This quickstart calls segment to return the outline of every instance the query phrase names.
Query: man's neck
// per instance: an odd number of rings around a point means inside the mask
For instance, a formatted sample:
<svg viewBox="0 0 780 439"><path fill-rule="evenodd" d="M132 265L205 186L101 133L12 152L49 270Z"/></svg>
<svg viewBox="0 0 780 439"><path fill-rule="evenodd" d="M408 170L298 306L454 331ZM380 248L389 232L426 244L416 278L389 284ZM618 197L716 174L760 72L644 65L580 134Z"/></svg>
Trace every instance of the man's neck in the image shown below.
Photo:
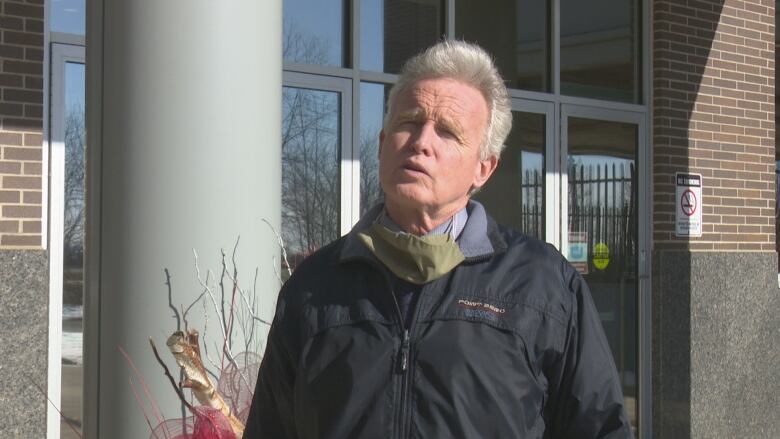
<svg viewBox="0 0 780 439"><path fill-rule="evenodd" d="M408 233L420 236L427 234L450 219L455 214L464 208L468 200L465 200L463 204L451 206L447 209L442 209L435 212L429 212L422 210L404 209L399 206L395 206L390 204L386 204L385 209L389 218L403 230Z"/></svg>

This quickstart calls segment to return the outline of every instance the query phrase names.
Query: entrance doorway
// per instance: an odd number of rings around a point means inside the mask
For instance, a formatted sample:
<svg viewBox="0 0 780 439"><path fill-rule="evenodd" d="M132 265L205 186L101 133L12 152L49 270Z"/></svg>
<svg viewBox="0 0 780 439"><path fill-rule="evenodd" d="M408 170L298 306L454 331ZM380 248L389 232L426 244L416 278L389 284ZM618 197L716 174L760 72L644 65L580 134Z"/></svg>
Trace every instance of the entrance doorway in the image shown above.
<svg viewBox="0 0 780 439"><path fill-rule="evenodd" d="M646 150L644 113L578 105L513 99L513 126L496 173L474 198L483 203L497 221L555 245L581 274L589 286L608 340L622 384L628 413L633 427L638 430L640 421L640 396L644 410L649 410L649 369L641 359L647 354L649 334L640 328L646 327L649 287L646 273L650 271L645 258L648 243L647 234L639 231L648 231L646 194L647 188L642 172Z"/></svg>

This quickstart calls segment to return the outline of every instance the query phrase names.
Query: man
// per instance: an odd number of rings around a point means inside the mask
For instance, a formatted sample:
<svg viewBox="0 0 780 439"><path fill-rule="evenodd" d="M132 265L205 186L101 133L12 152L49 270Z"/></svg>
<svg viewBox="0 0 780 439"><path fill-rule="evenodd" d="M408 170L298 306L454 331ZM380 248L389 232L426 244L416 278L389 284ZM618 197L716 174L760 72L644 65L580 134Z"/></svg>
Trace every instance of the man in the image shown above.
<svg viewBox="0 0 780 439"><path fill-rule="evenodd" d="M461 42L442 42L409 61L390 94L384 128L380 135L380 181L385 197L384 204L374 208L345 236L308 257L283 287L269 337L244 438L631 438L616 370L588 289L579 275L552 246L497 225L469 195L484 185L496 168L503 143L512 125L508 93L489 56L479 47Z"/></svg>

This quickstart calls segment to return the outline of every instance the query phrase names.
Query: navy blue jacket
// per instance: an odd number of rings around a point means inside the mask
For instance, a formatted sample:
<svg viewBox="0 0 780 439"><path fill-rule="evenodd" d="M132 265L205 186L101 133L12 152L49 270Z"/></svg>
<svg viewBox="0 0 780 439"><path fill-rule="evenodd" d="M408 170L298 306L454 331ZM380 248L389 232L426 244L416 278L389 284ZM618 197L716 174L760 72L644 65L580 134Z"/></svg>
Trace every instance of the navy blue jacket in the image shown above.
<svg viewBox="0 0 780 439"><path fill-rule="evenodd" d="M616 368L591 296L582 278L552 246L493 223L478 203L469 203L469 220L458 242L467 259L447 275L423 286L414 307L410 326L406 328L392 289L390 275L356 236L376 216L366 215L351 233L309 256L282 288L243 438L345 439L350 438L631 438Z"/></svg>

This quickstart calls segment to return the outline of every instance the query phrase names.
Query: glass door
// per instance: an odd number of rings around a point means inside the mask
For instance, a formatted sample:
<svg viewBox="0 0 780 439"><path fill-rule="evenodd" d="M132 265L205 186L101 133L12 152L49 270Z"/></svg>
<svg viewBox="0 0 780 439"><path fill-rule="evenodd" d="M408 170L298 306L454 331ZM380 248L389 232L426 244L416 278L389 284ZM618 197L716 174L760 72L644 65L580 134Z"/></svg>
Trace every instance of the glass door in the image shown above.
<svg viewBox="0 0 780 439"><path fill-rule="evenodd" d="M281 235L286 246L288 266L283 266L282 273L286 273L311 253L347 232L357 220L358 189L359 169L353 157L351 135L347 124L351 119L351 82L345 79L317 77L311 75L286 73L282 99L282 223Z"/></svg>
<svg viewBox="0 0 780 439"><path fill-rule="evenodd" d="M474 196L498 222L555 245L584 277L592 292L620 377L632 426L637 430L642 419L649 419L649 321L649 288L645 256L649 230L647 210L647 190L645 162L646 147L644 114L565 104L560 105L558 115L553 103L514 99L513 104L513 126L497 169L486 185ZM640 396L643 414L640 419Z"/></svg>
<svg viewBox="0 0 780 439"><path fill-rule="evenodd" d="M639 232L639 221L646 206L640 202L640 151L644 151L643 140L643 115L571 105L563 105L561 111L561 129L562 187L562 251L583 276L590 288L620 376L629 417L634 428L638 428L638 403L640 380L640 292L647 291L641 281L640 251L644 250L645 243Z"/></svg>
<svg viewBox="0 0 780 439"><path fill-rule="evenodd" d="M513 125L497 168L493 175L483 188L472 197L481 202L498 223L511 227L533 237L557 244L557 226L555 220L556 188L554 151L552 147L553 137L553 104L541 102L515 99L513 103Z"/></svg>

